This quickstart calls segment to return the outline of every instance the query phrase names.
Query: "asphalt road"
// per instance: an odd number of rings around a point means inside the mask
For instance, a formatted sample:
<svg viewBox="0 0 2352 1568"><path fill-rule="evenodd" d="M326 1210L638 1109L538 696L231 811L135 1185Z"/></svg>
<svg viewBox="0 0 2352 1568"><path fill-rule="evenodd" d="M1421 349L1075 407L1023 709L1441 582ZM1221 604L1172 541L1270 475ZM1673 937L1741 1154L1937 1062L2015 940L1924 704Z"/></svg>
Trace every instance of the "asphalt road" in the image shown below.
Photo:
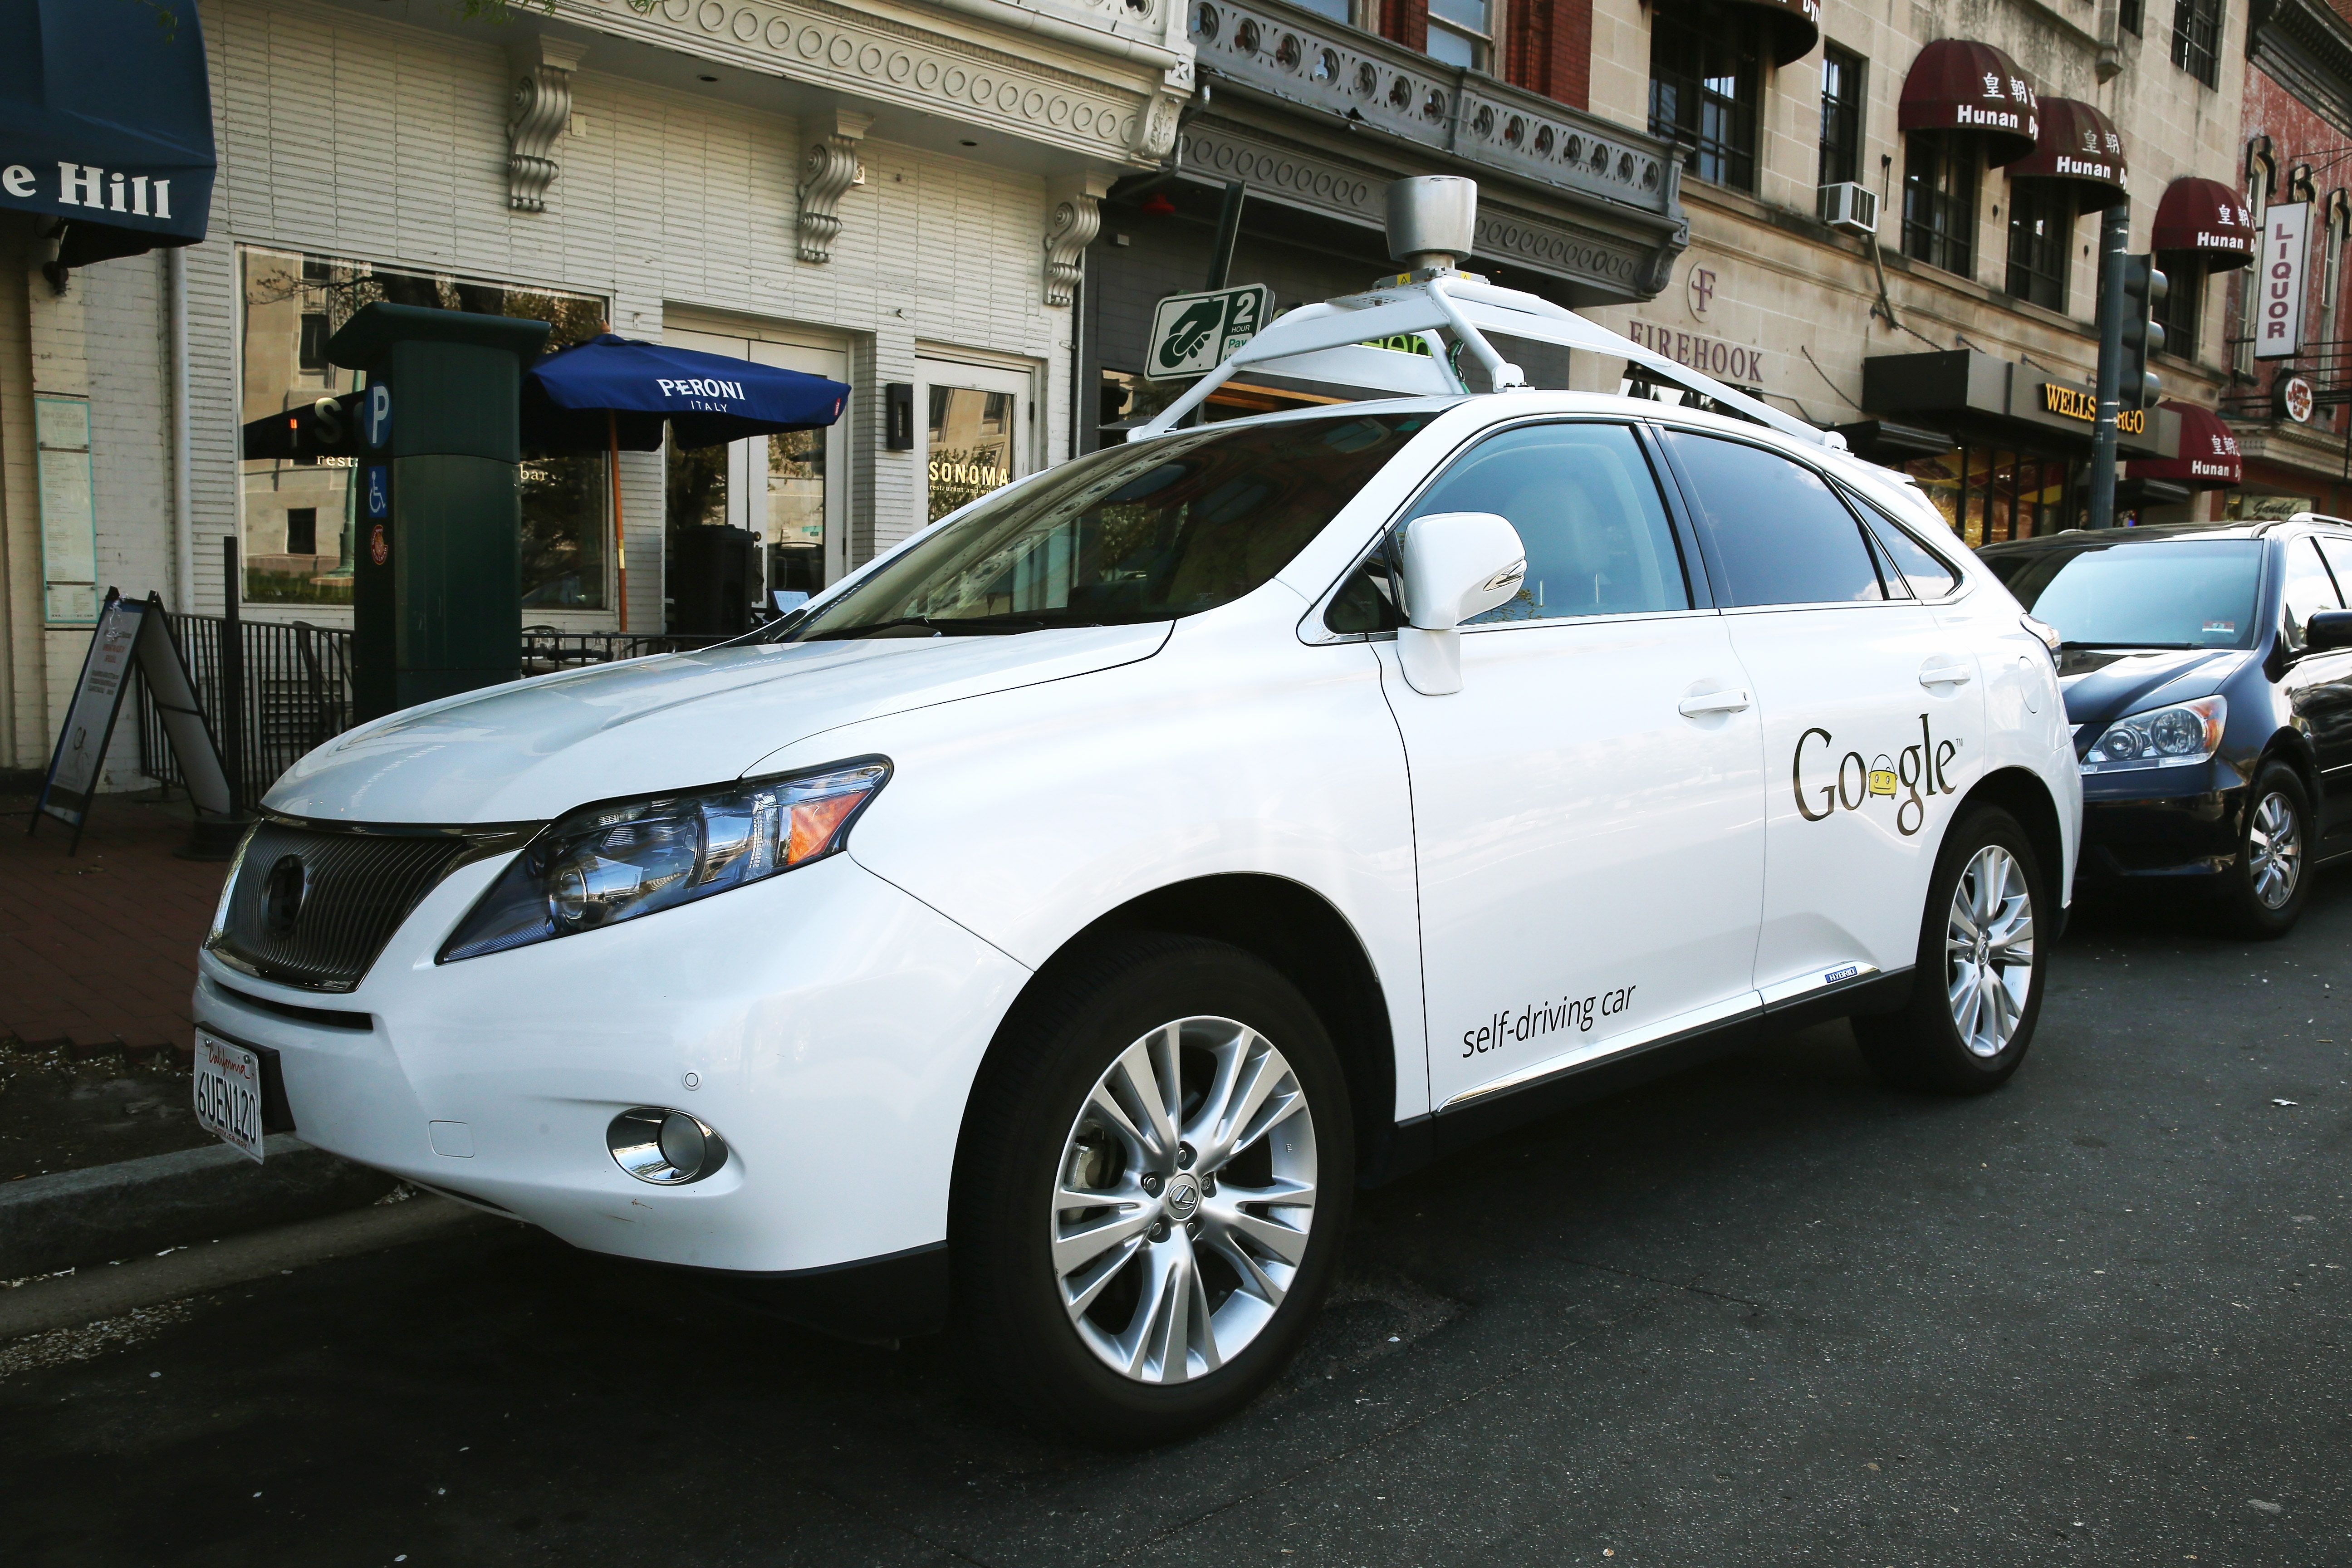
<svg viewBox="0 0 2352 1568"><path fill-rule="evenodd" d="M893 1351L841 1345L683 1294L675 1281L513 1231L317 1267L144 1319L129 1347L0 1379L0 1519L11 1563L604 1564L1475 1564L2352 1563L2352 873L2339 873L2290 941L2252 948L2136 912L2088 913L2060 952L2035 1053L2005 1092L1969 1103L1911 1099L1878 1089L1835 1026L1554 1119L1370 1195L1360 1204L1347 1279L1305 1360L1277 1393L1210 1436L1159 1453L1104 1456L1032 1438L958 1395L956 1364L989 1348L950 1336Z"/></svg>

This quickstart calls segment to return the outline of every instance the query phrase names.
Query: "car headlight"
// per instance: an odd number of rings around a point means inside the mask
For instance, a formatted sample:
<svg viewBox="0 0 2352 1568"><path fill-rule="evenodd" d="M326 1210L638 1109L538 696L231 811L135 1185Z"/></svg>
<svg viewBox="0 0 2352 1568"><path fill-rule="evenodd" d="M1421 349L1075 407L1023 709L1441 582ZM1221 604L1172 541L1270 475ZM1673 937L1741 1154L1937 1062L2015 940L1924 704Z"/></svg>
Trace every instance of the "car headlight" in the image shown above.
<svg viewBox="0 0 2352 1568"><path fill-rule="evenodd" d="M2080 764L2082 773L2095 773L2186 765L2204 762L2217 751L2226 722L2225 699L2216 696L2132 714L2109 725L2086 752Z"/></svg>
<svg viewBox="0 0 2352 1568"><path fill-rule="evenodd" d="M465 959L618 923L783 873L840 850L852 822L890 776L887 761L873 757L833 764L820 771L743 783L715 790L583 807L541 830L462 920L437 956L440 963Z"/></svg>

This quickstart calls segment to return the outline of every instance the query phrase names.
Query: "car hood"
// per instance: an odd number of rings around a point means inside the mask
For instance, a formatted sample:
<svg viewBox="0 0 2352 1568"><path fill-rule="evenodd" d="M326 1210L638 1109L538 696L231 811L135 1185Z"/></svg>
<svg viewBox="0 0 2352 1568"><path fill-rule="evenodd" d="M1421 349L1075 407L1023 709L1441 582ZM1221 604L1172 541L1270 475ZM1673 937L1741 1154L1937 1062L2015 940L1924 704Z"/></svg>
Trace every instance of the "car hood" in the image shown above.
<svg viewBox="0 0 2352 1568"><path fill-rule="evenodd" d="M2060 675L2069 721L2075 725L2095 724L2103 727L2116 719L2162 702L2187 700L2212 694L2252 656L2242 650L2159 650L2139 653L2116 649L2065 649L2061 656Z"/></svg>
<svg viewBox="0 0 2352 1568"><path fill-rule="evenodd" d="M818 732L866 719L1116 667L1150 657L1166 644L1171 622L973 637L887 637L725 647L595 667L476 690L405 710L348 732L305 756L268 792L266 808L302 818L373 823L459 824L548 820L584 803L723 782L740 776L765 755Z"/></svg>

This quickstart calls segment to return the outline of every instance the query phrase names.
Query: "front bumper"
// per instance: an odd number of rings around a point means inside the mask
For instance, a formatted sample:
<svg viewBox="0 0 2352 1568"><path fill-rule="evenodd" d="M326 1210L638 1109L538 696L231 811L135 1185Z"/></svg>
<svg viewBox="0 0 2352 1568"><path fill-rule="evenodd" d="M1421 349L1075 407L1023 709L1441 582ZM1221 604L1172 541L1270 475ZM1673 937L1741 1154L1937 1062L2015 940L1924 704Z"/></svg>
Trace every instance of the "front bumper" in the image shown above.
<svg viewBox="0 0 2352 1568"><path fill-rule="evenodd" d="M2077 878L2086 882L2169 880L2189 883L2205 882L2236 869L2242 849L2250 784L2238 770L2218 760L2191 767L2084 776L2083 851Z"/></svg>
<svg viewBox="0 0 2352 1568"><path fill-rule="evenodd" d="M200 1025L278 1051L298 1136L316 1146L532 1223L583 1248L688 1268L773 1276L824 1269L930 1248L945 1241L950 1178L968 1089L994 1030L1030 972L843 854L773 879L601 931L443 965L433 960L446 933L506 864L506 857L462 868L425 898L354 992L332 997L254 980L203 954L194 1010ZM605 1150L605 1128L615 1114L637 1105L685 1109L719 1131L730 1147L727 1163L703 1182L663 1188L627 1176ZM274 1010L330 1006L353 1020L342 1026Z"/></svg>

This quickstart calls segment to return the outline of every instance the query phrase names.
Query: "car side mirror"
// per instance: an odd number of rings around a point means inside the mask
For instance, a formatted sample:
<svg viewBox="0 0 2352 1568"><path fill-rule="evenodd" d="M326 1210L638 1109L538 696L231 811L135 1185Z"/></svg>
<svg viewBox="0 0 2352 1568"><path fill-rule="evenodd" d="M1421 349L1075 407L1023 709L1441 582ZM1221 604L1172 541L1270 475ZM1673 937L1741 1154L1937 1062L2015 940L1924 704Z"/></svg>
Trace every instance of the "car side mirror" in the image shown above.
<svg viewBox="0 0 2352 1568"><path fill-rule="evenodd" d="M2305 653L2315 653L2352 647L2352 610L2317 611L2308 618L2305 627Z"/></svg>
<svg viewBox="0 0 2352 1568"><path fill-rule="evenodd" d="M1462 689L1459 625L1513 598L1526 574L1526 549L1515 528L1505 517L1490 512L1446 512L1426 515L1406 523L1402 539L1402 581L1406 624L1398 633L1398 653L1407 682L1425 696L1449 694Z"/></svg>

